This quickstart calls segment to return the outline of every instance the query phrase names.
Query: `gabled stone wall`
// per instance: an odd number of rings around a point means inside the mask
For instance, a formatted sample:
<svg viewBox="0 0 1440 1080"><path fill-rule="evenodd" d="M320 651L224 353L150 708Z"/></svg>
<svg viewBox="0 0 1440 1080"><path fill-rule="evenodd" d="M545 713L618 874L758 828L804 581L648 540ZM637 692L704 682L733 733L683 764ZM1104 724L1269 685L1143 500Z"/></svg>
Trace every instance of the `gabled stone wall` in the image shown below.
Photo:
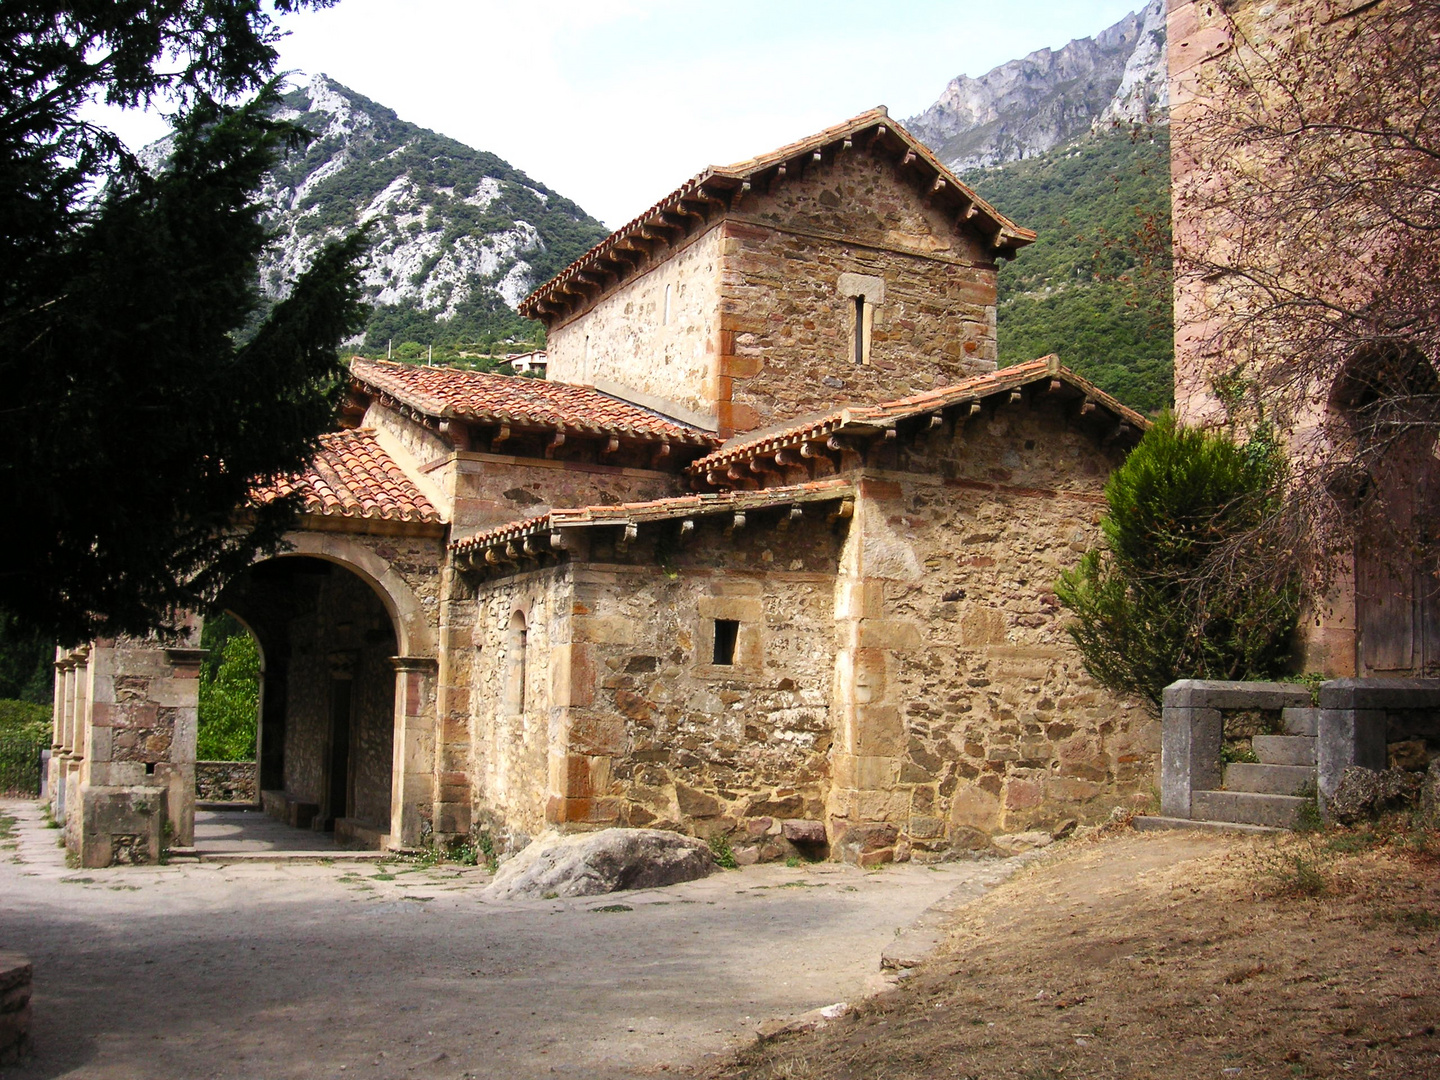
<svg viewBox="0 0 1440 1080"><path fill-rule="evenodd" d="M967 235L923 203L898 162L854 148L747 202L724 225L720 382L721 430L745 431L833 408L838 403L880 403L958 381L969 374L993 369L996 358L995 315L996 265L982 249L979 234ZM855 295L865 293L870 340L867 364L855 363Z"/></svg>
<svg viewBox="0 0 1440 1080"><path fill-rule="evenodd" d="M856 147L791 173L766 191L755 191L675 252L660 244L650 267L568 322L551 327L549 378L594 386L726 435L829 409L840 403L877 403L933 388L994 367L996 265L983 235L927 204L899 156ZM856 364L856 296L864 298L865 363ZM664 320L665 289L671 294L671 319Z"/></svg>
<svg viewBox="0 0 1440 1080"><path fill-rule="evenodd" d="M830 812L834 836L854 858L929 857L952 847L986 846L989 835L1100 817L1117 803L1149 796L1159 749L1159 725L1139 701L1104 691L1084 671L1053 588L1059 574L1098 541L1104 479L1117 460L1058 407L1044 404L998 405L891 451L865 472L839 592L842 655L836 681L840 718Z"/></svg>

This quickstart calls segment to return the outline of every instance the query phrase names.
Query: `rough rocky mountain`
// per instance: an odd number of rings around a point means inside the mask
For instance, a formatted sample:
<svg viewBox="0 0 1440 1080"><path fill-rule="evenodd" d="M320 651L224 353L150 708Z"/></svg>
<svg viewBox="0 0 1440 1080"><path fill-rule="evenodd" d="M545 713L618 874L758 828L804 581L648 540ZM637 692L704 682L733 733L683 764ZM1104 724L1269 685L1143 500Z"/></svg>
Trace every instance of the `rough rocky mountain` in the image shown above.
<svg viewBox="0 0 1440 1080"><path fill-rule="evenodd" d="M1032 157L1068 142L1087 131L1118 124L1163 122L1168 102L1165 53L1165 0L1153 1L1092 38L1075 39L1059 50L1043 49L998 67L977 78L961 75L952 80L936 102L924 112L905 121L907 127L930 145L950 167L960 173Z"/></svg>
<svg viewBox="0 0 1440 1080"><path fill-rule="evenodd" d="M553 275L608 232L579 207L495 156L399 119L394 112L321 75L284 97L285 116L300 121L316 137L307 147L289 156L269 177L263 197L276 208L267 222L277 235L274 248L262 267L261 289L269 299L279 299L326 239L366 223L372 232L371 262L364 276L365 293L375 308L364 331L367 346L384 348L387 342L469 342L515 334L534 336L535 327L512 310L533 286ZM150 160L163 161L168 148L163 140L145 151Z"/></svg>

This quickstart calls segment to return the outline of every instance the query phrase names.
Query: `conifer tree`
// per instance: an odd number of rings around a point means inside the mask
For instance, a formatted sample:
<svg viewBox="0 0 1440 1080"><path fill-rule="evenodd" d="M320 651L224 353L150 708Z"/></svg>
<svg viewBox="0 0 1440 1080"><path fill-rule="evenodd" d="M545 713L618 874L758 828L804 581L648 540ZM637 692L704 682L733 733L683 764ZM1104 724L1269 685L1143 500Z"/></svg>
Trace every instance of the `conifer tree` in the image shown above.
<svg viewBox="0 0 1440 1080"><path fill-rule="evenodd" d="M356 234L321 249L284 301L260 316L256 262L267 241L257 191L276 158L307 135L276 116L276 26L269 13L328 6L334 0L16 0L0 6L0 235L5 267L0 284L0 494L12 518L0 533L0 611L67 643L119 632L140 634L165 625L178 608L200 604L259 553L273 549L292 512L287 505L254 506L237 518L255 485L301 467L332 420L342 375L336 348L361 322L357 268L364 241ZM82 107L93 96L121 106L153 105L170 111L176 129L172 159L162 171L147 173L112 133L85 119Z"/></svg>

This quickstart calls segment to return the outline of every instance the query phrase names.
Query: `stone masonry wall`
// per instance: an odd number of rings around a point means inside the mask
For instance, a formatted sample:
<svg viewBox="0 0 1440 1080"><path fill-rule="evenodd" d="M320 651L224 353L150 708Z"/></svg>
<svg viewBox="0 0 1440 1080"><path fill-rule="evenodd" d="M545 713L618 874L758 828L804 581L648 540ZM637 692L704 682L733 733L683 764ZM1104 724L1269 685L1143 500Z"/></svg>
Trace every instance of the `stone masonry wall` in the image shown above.
<svg viewBox="0 0 1440 1080"><path fill-rule="evenodd" d="M550 509L649 500L681 494L680 477L655 471L573 461L559 461L474 452L461 453L447 470L447 489L453 493L454 527L458 535L545 513Z"/></svg>
<svg viewBox="0 0 1440 1080"><path fill-rule="evenodd" d="M252 805L258 803L257 765L256 761L196 761L196 795L198 800L206 802L221 802Z"/></svg>
<svg viewBox="0 0 1440 1080"><path fill-rule="evenodd" d="M795 850L785 834L815 841L826 795L831 728L828 704L832 671L834 566L843 526L829 524L827 506L809 506L804 521L780 529L783 510L750 513L744 528L728 532L729 519L699 518L693 542L676 546L677 521L649 527L624 551L609 536L594 535L588 563L576 566L565 819L570 824L675 827L698 836L725 835L741 859L777 858ZM740 623L734 665L713 665L716 619ZM800 821L811 823L809 831L795 832Z"/></svg>
<svg viewBox="0 0 1440 1080"><path fill-rule="evenodd" d="M458 626L453 634L452 681L469 687L469 738L464 745L450 738L445 773L465 768L472 780L473 822L496 833L504 846L517 846L544 828L546 807L551 791L551 754L564 726L564 709L553 684L557 673L563 674L568 653L571 585L565 569L549 568L482 583L473 605L473 623L467 636ZM523 709L514 710L519 696L512 681L519 666L510 622L517 611L525 620L525 636ZM469 761L458 760L461 748L471 751Z"/></svg>
<svg viewBox="0 0 1440 1080"><path fill-rule="evenodd" d="M1100 817L1113 805L1151 792L1159 748L1159 724L1138 702L1104 691L1085 673L1053 589L1058 574L1098 541L1103 482L1119 458L1103 452L1095 438L1068 423L1058 408L1021 405L996 407L947 434L894 451L866 476L857 513L858 567L837 615L854 623L852 667L847 675L857 711L847 734L843 724L831 804L832 829L848 855L863 862L905 857L932 858L953 847L984 847L992 834Z"/></svg>
<svg viewBox="0 0 1440 1080"><path fill-rule="evenodd" d="M716 361L720 233L714 228L691 240L680 251L619 288L582 317L550 329L547 346L549 356L547 379L590 386L626 397L680 419L713 429L715 425ZM670 319L664 320L666 289L670 289Z"/></svg>
<svg viewBox="0 0 1440 1080"><path fill-rule="evenodd" d="M895 162L855 149L781 184L724 223L720 388L722 430L744 431L853 402L882 402L953 382L995 364L996 268L978 240L958 233L951 222L927 206ZM854 299L840 288L842 273L882 278L883 298L873 307L870 363L854 363Z"/></svg>
<svg viewBox="0 0 1440 1080"><path fill-rule="evenodd" d="M1224 179L1201 163L1200 121L1212 110L1222 116L1235 113L1217 69L1238 56L1262 87L1268 64L1254 60L1253 44L1269 49L1296 34L1308 36L1344 32L1350 12L1369 19L1386 17L1371 4L1325 0L1244 0L1224 5L1205 0L1170 0L1166 17L1170 99L1172 217L1177 269L1175 284L1175 412L1182 421L1195 426L1218 426L1226 422L1225 410L1214 390L1215 378L1265 357L1265 348L1226 356L1216 338L1228 319L1237 317L1226 298L1230 281L1223 275L1203 275L1186 271L1186 253L1205 256L1221 251L1242 231L1256 251L1285 252L1285 235L1262 236L1257 221L1238 222L1216 209L1227 201L1218 187ZM1313 605L1313 618L1301 618L1300 631L1305 668L1343 677L1358 674L1356 588L1351 573L1342 573ZM1321 385L1297 400L1308 404L1283 425L1289 446L1323 452L1325 411L1333 387ZM1227 149L1229 157L1254 158L1244 146ZM1241 41L1231 40L1230 17L1239 26ZM1279 378L1287 384L1294 378L1287 372Z"/></svg>

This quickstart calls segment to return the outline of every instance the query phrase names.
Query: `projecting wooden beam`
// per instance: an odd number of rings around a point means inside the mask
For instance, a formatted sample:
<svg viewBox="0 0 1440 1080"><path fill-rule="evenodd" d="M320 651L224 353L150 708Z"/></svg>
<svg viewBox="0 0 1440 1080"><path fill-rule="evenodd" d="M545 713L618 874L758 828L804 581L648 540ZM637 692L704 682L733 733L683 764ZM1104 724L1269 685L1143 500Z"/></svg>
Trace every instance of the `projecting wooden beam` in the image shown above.
<svg viewBox="0 0 1440 1080"><path fill-rule="evenodd" d="M670 442L666 441L660 443L652 455L650 461L650 467L653 469L658 468L671 454L671 447Z"/></svg>
<svg viewBox="0 0 1440 1080"><path fill-rule="evenodd" d="M495 453L499 452L501 445L511 438L511 428L508 423L502 422L497 429L490 442L490 452Z"/></svg>
<svg viewBox="0 0 1440 1080"><path fill-rule="evenodd" d="M558 451L565 443L566 437L563 431L556 430L545 448L544 455L547 459L553 459Z"/></svg>
<svg viewBox="0 0 1440 1080"><path fill-rule="evenodd" d="M731 205L732 209L738 209L745 196L751 191L751 182L747 180L742 182L740 186L735 192L732 198Z"/></svg>
<svg viewBox="0 0 1440 1080"><path fill-rule="evenodd" d="M783 162L777 166L775 173L772 175L766 192L773 192L777 186L787 178L787 164Z"/></svg>

